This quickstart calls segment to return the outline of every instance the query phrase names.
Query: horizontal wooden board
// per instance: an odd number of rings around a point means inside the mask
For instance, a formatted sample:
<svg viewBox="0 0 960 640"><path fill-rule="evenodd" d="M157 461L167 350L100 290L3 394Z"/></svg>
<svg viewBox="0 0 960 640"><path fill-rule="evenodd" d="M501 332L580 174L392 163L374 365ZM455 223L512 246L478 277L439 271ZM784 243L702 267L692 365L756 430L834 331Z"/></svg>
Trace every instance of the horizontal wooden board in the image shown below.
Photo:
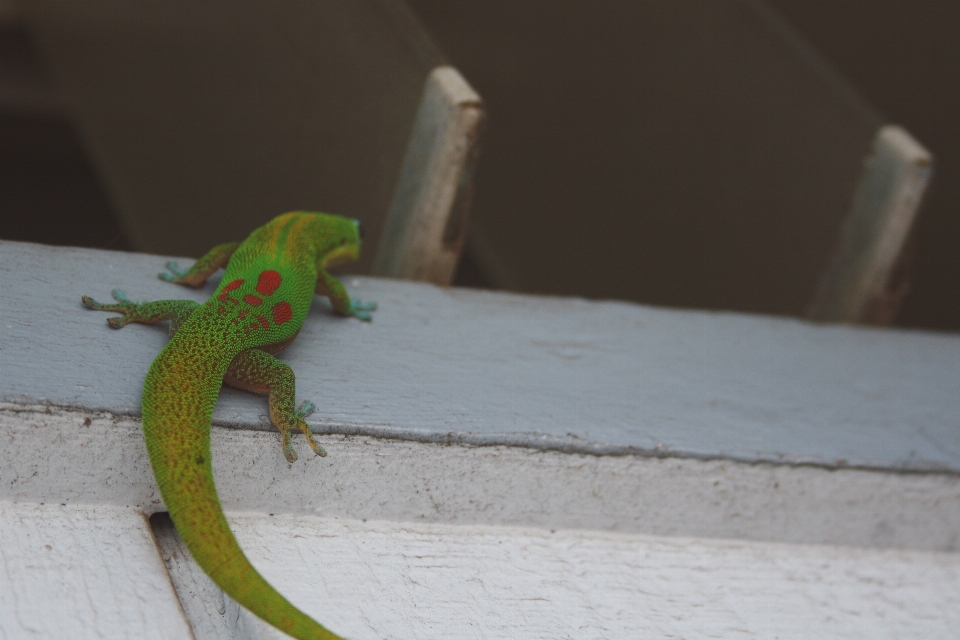
<svg viewBox="0 0 960 640"><path fill-rule="evenodd" d="M236 516L230 520L240 542L262 573L297 605L334 630L354 639L445 638L629 639L642 638L950 638L960 626L960 555L870 551L823 547L662 538L580 531L366 522L313 518ZM225 608L249 638L282 638L247 613Z"/></svg>
<svg viewBox="0 0 960 640"><path fill-rule="evenodd" d="M212 431L212 459L221 502L228 510L403 522L532 526L546 529L569 528L672 535L946 551L960 551L960 477L948 474L910 474L803 466L643 456L601 456L515 447L455 445L327 434L320 438L329 455L323 458L312 455L301 436L293 437L301 458L291 466L281 455L279 433L217 427ZM0 404L0 500L128 506L150 513L164 509L152 478L138 418Z"/></svg>
<svg viewBox="0 0 960 640"><path fill-rule="evenodd" d="M471 291L363 277L345 279L353 295L380 303L373 324L333 316L326 301L318 300L296 342L282 355L297 374L299 399L312 399L319 408L309 421L316 432L373 435L425 441L512 445L590 453L693 457L960 474L960 337L942 334L853 328L742 314L681 311L630 304ZM142 378L167 338L162 327L132 326L116 332L105 324L106 314L87 311L78 302L82 293L106 300L112 288L123 288L133 299L206 298L213 286L196 291L158 281L164 257L0 242L0 269L5 297L0 323L0 400L30 404L43 403L137 416ZM215 415L217 423L270 431L264 398L225 389Z"/></svg>

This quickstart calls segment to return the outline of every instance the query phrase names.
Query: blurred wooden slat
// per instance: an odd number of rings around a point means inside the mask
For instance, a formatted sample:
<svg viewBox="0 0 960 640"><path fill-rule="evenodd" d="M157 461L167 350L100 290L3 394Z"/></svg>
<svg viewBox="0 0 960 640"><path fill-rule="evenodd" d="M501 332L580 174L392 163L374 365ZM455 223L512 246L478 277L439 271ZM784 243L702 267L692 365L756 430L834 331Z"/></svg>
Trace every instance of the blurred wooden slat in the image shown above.
<svg viewBox="0 0 960 640"><path fill-rule="evenodd" d="M472 209L467 253L490 285L515 291L631 300L651 304L804 316L839 239L874 139L886 118L797 31L760 0L642 2L613 0L587 5L575 2L487 0L409 0L433 36L481 94L490 116Z"/></svg>
<svg viewBox="0 0 960 640"><path fill-rule="evenodd" d="M482 114L481 99L454 68L445 66L436 68L428 78L392 205L388 215L373 271L375 275L397 277L445 285L451 282L463 244L473 173L479 150L478 138Z"/></svg>
<svg viewBox="0 0 960 640"><path fill-rule="evenodd" d="M149 2L132 4L118 0L38 0L26 6L26 21L37 35L46 62L91 152L135 249L148 252L199 255L215 243L243 238L254 228L286 210L308 209L343 214L363 221L367 247L356 270L369 271L394 194L407 188L398 182L408 145L424 145L413 131L427 76L445 60L404 4L396 0L334 0L286 2ZM450 241L441 246L446 264L459 244ZM443 175L455 181L465 173L453 171ZM416 177L439 185L435 177L424 174ZM427 168L440 171L450 163L445 161Z"/></svg>
<svg viewBox="0 0 960 640"><path fill-rule="evenodd" d="M819 287L808 314L813 320L887 325L892 322L907 287L904 259L901 255L931 175L933 159L930 153L905 130L896 126L888 125L881 128L876 135L872 154L868 157L834 256L822 275Z"/></svg>

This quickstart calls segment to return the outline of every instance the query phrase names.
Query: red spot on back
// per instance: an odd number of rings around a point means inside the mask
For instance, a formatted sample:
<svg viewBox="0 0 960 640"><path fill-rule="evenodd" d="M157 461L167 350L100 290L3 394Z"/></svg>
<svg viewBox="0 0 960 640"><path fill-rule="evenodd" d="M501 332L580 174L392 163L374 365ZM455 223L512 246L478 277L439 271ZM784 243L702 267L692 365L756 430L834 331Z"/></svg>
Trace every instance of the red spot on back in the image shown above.
<svg viewBox="0 0 960 640"><path fill-rule="evenodd" d="M228 292L235 290L243 284L245 280L237 279L225 285L217 297L217 299L223 302L229 301L235 303L239 302L228 295Z"/></svg>
<svg viewBox="0 0 960 640"><path fill-rule="evenodd" d="M263 301L260 297L250 294L246 294L243 299L246 303L252 306L257 306L261 305Z"/></svg>
<svg viewBox="0 0 960 640"><path fill-rule="evenodd" d="M267 329L269 326L269 322L267 318L261 315L257 315L256 318L259 321L260 325L263 329Z"/></svg>
<svg viewBox="0 0 960 640"><path fill-rule="evenodd" d="M221 293L226 292L232 291L236 289L242 285L244 281L242 279L238 279L231 282L224 287L221 291Z"/></svg>
<svg viewBox="0 0 960 640"><path fill-rule="evenodd" d="M256 288L257 292L264 296L268 296L274 293L280 285L282 280L281 276L278 272L271 270L265 270L260 274Z"/></svg>
<svg viewBox="0 0 960 640"><path fill-rule="evenodd" d="M283 301L278 303L273 307L272 312L274 322L278 325L280 325L292 319L292 309L290 303Z"/></svg>

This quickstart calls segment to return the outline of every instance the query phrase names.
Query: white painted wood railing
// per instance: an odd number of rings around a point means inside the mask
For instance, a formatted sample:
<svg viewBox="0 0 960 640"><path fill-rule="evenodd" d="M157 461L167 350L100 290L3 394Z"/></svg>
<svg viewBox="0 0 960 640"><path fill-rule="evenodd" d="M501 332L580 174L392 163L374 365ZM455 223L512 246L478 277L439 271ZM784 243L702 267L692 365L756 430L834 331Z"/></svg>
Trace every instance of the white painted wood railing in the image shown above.
<svg viewBox="0 0 960 640"><path fill-rule="evenodd" d="M262 397L225 389L217 406L213 442L217 486L238 537L254 563L280 591L332 629L351 638L540 638L775 637L950 638L960 625L960 337L933 333L862 329L738 314L677 311L632 304L511 295L348 276L351 293L381 303L373 324L335 317L319 298L298 339L283 356L297 374L298 395L320 407L310 421L330 455L315 459L299 441L300 461L285 463ZM0 329L0 638L263 638L276 636L208 584L179 546L162 512L141 440L138 415L141 378L167 337L161 327L131 326L116 332L78 303L81 293L105 299L117 287L136 299L203 298L210 290L186 290L157 280L163 257L0 242L4 299Z"/></svg>

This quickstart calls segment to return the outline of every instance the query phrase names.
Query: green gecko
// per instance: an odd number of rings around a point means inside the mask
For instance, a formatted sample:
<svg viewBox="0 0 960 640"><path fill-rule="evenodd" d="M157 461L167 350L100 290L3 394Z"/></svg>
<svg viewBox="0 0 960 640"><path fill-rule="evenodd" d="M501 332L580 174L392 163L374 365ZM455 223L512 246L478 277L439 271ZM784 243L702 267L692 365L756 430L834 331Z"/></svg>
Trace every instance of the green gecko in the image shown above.
<svg viewBox="0 0 960 640"><path fill-rule="evenodd" d="M187 300L167 300L134 304L118 289L112 292L115 303L103 305L84 295L81 302L90 309L122 313L106 321L117 330L130 322L151 323L170 321L170 341L155 359L145 379L142 400L142 419L146 447L161 495L181 538L198 564L222 590L258 616L288 634L301 640L339 638L288 602L250 564L230 530L217 495L211 468L210 434L213 409L223 383L259 394L269 393L269 418L282 434L282 451L290 464L298 458L289 440L292 429L300 430L317 456L327 455L316 441L304 419L315 407L308 401L295 409L295 377L290 367L273 356L293 342L307 315L314 293L328 296L336 312L369 321L376 304L351 300L342 283L325 270L328 266L358 260L361 238L358 221L322 213L292 212L280 216L253 232L244 242L217 245L185 272L170 262L160 279L199 288L221 266L226 271L213 296L203 304Z"/></svg>

